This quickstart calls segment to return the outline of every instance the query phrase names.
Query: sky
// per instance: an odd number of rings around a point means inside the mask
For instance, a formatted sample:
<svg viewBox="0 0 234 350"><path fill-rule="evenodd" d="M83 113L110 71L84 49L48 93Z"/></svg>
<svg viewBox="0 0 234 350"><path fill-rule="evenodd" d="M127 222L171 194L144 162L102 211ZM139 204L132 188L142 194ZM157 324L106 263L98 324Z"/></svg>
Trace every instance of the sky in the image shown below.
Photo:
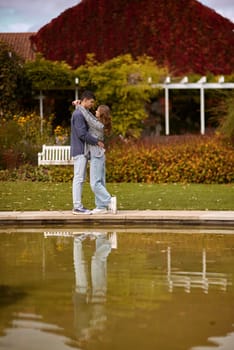
<svg viewBox="0 0 234 350"><path fill-rule="evenodd" d="M0 0L0 32L37 32L42 27L58 16L67 9L76 5L81 1L77 0L8 0ZM230 0L198 0L203 4L213 9L218 13L234 22L234 1Z"/></svg>

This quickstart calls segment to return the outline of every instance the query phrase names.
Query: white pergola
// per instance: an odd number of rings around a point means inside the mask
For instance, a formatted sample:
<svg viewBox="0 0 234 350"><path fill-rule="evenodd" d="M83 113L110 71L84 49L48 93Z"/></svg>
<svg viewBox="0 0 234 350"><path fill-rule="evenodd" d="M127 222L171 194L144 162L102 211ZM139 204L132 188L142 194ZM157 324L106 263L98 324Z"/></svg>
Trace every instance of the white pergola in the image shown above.
<svg viewBox="0 0 234 350"><path fill-rule="evenodd" d="M165 134L168 135L170 134L169 127L169 90L176 89L200 89L200 132L203 136L205 133L205 89L234 89L234 83L229 82L225 83L224 75L218 79L218 82L212 83L208 83L206 76L201 77L197 82L189 83L188 77L186 76L178 82L171 82L171 77L167 76L163 84L151 84L152 88L157 88L159 87L164 88L165 92Z"/></svg>

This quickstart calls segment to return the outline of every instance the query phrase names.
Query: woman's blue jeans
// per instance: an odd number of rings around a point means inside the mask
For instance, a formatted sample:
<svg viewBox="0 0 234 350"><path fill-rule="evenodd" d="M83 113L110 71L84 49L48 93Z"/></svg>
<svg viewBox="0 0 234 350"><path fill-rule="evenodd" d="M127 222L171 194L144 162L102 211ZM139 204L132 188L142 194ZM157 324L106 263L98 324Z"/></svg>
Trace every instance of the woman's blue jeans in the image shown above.
<svg viewBox="0 0 234 350"><path fill-rule="evenodd" d="M111 196L107 190L105 186L106 185L105 180L105 155L104 155L100 157L96 157L92 155L91 157L90 164L90 182L91 188L94 193L95 197L95 202L96 208L106 208L110 202L111 198Z"/></svg>

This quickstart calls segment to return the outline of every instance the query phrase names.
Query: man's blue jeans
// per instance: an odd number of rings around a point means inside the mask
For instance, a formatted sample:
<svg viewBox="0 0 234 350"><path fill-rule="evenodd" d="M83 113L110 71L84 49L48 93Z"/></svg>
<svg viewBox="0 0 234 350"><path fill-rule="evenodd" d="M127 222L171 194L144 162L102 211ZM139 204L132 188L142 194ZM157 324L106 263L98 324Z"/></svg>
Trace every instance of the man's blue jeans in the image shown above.
<svg viewBox="0 0 234 350"><path fill-rule="evenodd" d="M82 200L82 194L83 184L85 180L86 176L87 163L87 159L88 158L83 155L79 155L73 158L74 162L74 169L73 186L72 190L73 198L73 208L76 209L80 209L83 207Z"/></svg>
<svg viewBox="0 0 234 350"><path fill-rule="evenodd" d="M90 182L91 188L95 195L95 202L96 208L106 208L110 202L111 198L111 196L107 190L105 186L105 155L98 157L91 156L90 165Z"/></svg>

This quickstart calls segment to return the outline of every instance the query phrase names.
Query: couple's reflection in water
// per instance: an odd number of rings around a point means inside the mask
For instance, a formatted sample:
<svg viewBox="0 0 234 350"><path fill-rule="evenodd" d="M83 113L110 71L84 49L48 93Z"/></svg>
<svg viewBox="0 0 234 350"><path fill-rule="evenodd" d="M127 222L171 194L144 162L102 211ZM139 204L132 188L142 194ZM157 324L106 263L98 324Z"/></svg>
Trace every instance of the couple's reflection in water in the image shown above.
<svg viewBox="0 0 234 350"><path fill-rule="evenodd" d="M140 346L142 338L150 336L150 345L165 342L166 348L170 348L170 340L160 338L162 334L167 332L163 325L168 323L168 317L170 313L169 333L174 337L187 331L188 337L182 336L184 344L192 346L199 344L206 344L209 338L232 331L233 320L230 311L230 301L233 293L231 268L233 261L230 245L226 237L210 237L206 239L194 236L194 241L183 236L155 235L148 234L136 235L137 232L122 235L118 231L118 257L112 249L117 248L117 233L89 232L82 233L74 232L52 232L45 235L62 235L72 237L69 246L68 253L73 263L72 269L73 287L73 305L74 309L71 322L74 326L73 340L79 349L111 348L111 344L122 342L124 348L126 338L135 345ZM200 336L199 341L189 333L196 321L201 319ZM143 318L147 328L147 332L141 327L144 313L140 310L147 310L147 319ZM120 334L116 335L115 328L120 328ZM135 333L135 328L140 327L141 331ZM180 315L180 324L178 328L178 315ZM211 322L216 328L210 328ZM160 328L155 326L160 323Z"/></svg>
<svg viewBox="0 0 234 350"><path fill-rule="evenodd" d="M111 250L117 248L117 242L116 233L91 232L75 235L74 240L73 256L74 260L75 278L74 306L76 335L80 342L86 342L95 334L104 329L106 320L105 305L107 289L107 260ZM90 252L85 249L90 244L94 250L90 257Z"/></svg>

